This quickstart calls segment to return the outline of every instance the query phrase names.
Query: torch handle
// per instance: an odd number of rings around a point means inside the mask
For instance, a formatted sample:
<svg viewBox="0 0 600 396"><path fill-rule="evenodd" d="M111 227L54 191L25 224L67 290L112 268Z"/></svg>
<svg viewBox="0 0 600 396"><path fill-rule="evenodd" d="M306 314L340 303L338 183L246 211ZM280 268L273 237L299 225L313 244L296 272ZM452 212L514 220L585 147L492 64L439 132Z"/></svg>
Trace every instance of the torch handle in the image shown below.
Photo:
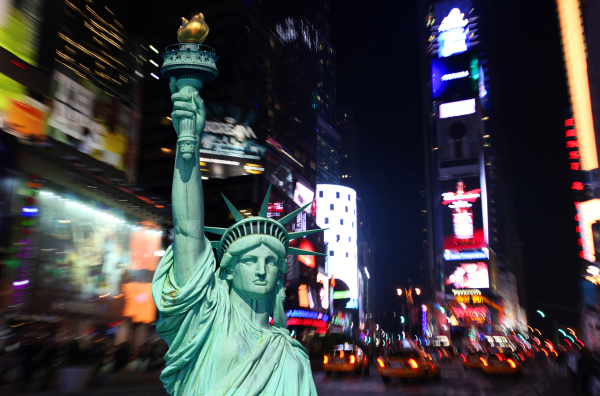
<svg viewBox="0 0 600 396"><path fill-rule="evenodd" d="M196 118L195 116L192 118L184 118L180 119L180 133L179 137L186 136L193 137L195 142L197 142L196 131L195 126ZM190 96L188 103L194 105L193 98L194 93L197 92L195 88L190 86L184 86L180 88L179 92L183 93Z"/></svg>

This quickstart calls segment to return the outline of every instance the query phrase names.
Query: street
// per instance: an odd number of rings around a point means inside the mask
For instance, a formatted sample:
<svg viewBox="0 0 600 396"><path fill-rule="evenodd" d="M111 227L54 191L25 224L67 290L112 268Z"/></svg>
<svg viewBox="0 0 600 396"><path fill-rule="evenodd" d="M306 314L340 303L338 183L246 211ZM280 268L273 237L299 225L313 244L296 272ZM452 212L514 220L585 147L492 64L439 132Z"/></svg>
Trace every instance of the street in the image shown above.
<svg viewBox="0 0 600 396"><path fill-rule="evenodd" d="M384 384L376 370L372 370L370 376L336 375L328 378L321 372L313 374L317 390L319 395L337 395L342 394L346 396L363 395L369 393L378 394L415 395L469 396L474 395L517 396L522 395L567 396L572 394L569 388L567 379L562 377L554 378L538 365L528 366L525 372L525 378L521 380L508 377L498 377L484 378L482 373L474 371L465 371L459 361L454 363L442 366L442 380L438 382L433 381L404 383L398 379L392 380L391 384Z"/></svg>
<svg viewBox="0 0 600 396"><path fill-rule="evenodd" d="M317 372L313 374L319 396L335 395L354 396L369 394L383 394L412 396L423 395L464 396L567 396L574 395L566 376L553 376L538 364L529 365L525 371L525 376L522 380L509 377L496 377L484 378L481 372L469 370L465 371L460 363L455 361L451 364L442 365L442 381L409 382L404 383L398 379L392 380L391 384L384 384L375 368L371 368L371 375L335 374L327 379L324 372ZM163 396L167 395L157 377L157 373L132 376L128 375L113 379L110 384L86 390L79 395L86 396L100 395L127 396ZM51 391L26 393L29 396L53 396L61 394L56 390ZM13 394L8 389L4 389L9 394Z"/></svg>

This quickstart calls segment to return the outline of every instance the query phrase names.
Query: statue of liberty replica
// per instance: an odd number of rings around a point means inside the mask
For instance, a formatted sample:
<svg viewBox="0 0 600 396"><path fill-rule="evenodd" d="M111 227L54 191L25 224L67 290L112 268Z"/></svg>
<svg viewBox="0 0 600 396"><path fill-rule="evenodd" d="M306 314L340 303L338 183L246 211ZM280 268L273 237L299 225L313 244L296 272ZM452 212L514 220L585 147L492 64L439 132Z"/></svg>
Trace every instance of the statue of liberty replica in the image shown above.
<svg viewBox="0 0 600 396"><path fill-rule="evenodd" d="M155 273L152 285L153 298L160 313L156 330L169 346L165 359L166 367L160 376L166 390L172 396L270 395L301 396L317 395L306 351L298 341L290 337L283 308L285 294L282 274L287 271L286 254L316 254L289 247L289 240L322 230L288 233L284 225L308 205L293 212L278 221L266 217L270 193L269 188L258 216L245 218L224 198L236 222L227 229L205 227L203 191L199 160L199 145L206 120L205 105L198 92L204 82L216 77L216 54L212 49L201 44L209 33L203 15L199 14L188 22L184 18L178 33L179 44L167 47L161 72L170 80L173 104L172 121L178 139L172 190L172 200L175 240L165 253ZM205 236L205 232L221 235L220 241L211 242Z"/></svg>

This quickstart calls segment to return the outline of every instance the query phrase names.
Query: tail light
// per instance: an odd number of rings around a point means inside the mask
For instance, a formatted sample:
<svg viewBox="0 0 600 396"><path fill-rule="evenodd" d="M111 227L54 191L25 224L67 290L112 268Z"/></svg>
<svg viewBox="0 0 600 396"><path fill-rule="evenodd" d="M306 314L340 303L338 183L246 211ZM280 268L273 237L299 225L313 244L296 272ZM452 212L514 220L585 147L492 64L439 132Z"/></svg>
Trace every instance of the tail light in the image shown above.
<svg viewBox="0 0 600 396"><path fill-rule="evenodd" d="M410 365L412 369L417 369L419 367L417 362L413 359L412 358L408 360L408 364Z"/></svg>
<svg viewBox="0 0 600 396"><path fill-rule="evenodd" d="M516 368L516 363L511 359L507 359L507 361L511 368L514 369Z"/></svg>
<svg viewBox="0 0 600 396"><path fill-rule="evenodd" d="M438 352L441 359L442 357L442 353L439 349Z"/></svg>
<svg viewBox="0 0 600 396"><path fill-rule="evenodd" d="M379 357L377 358L377 362L380 368L385 368L385 364L383 360Z"/></svg>
<svg viewBox="0 0 600 396"><path fill-rule="evenodd" d="M342 351L344 350L340 351L340 358L344 358L344 351Z"/></svg>
<svg viewBox="0 0 600 396"><path fill-rule="evenodd" d="M484 357L480 357L480 359L484 367L487 367L488 365L488 363Z"/></svg>
<svg viewBox="0 0 600 396"><path fill-rule="evenodd" d="M355 357L354 355L350 355L350 364L355 364Z"/></svg>
<svg viewBox="0 0 600 396"><path fill-rule="evenodd" d="M467 360L464 354L463 354L460 355L465 363Z"/></svg>
<svg viewBox="0 0 600 396"><path fill-rule="evenodd" d="M323 364L325 365L329 363L329 359L327 355L325 355L323 360Z"/></svg>
<svg viewBox="0 0 600 396"><path fill-rule="evenodd" d="M430 363L431 369L434 369L434 366L430 361L429 365Z"/></svg>
<svg viewBox="0 0 600 396"><path fill-rule="evenodd" d="M367 357L365 356L363 360L363 364L367 364L368 362L367 361Z"/></svg>
<svg viewBox="0 0 600 396"><path fill-rule="evenodd" d="M524 360L523 356L519 353L517 354L521 361L525 361Z"/></svg>
<svg viewBox="0 0 600 396"><path fill-rule="evenodd" d="M496 355L500 361L503 361L504 359L502 355L498 354L496 354Z"/></svg>

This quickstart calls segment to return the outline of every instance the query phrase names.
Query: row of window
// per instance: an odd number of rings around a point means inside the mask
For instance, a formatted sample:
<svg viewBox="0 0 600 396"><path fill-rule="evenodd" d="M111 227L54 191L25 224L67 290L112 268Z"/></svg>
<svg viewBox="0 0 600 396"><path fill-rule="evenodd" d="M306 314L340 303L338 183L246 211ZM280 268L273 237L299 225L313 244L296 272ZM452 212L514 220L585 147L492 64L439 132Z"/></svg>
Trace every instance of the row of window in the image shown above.
<svg viewBox="0 0 600 396"><path fill-rule="evenodd" d="M324 193L323 191L319 191L319 198L323 198L324 197ZM336 199L339 199L340 197L340 193L338 192L336 192ZM349 193L348 195L348 201L352 200L351 199L351 195Z"/></svg>
<svg viewBox="0 0 600 396"><path fill-rule="evenodd" d="M329 219L330 218L326 217L324 219L325 224L329 224ZM343 219L340 219L340 225L341 225L345 224L343 223ZM354 222L352 222L352 228L354 228Z"/></svg>
<svg viewBox="0 0 600 396"><path fill-rule="evenodd" d="M340 242L341 237L339 236L341 235L336 235L336 242ZM348 237L348 242L351 242L351 237Z"/></svg>
<svg viewBox="0 0 600 396"><path fill-rule="evenodd" d="M334 256L334 251L332 250L329 251L329 256ZM347 252L345 252L345 257L347 258L349 257L349 253ZM356 254L354 258L355 260L356 258Z"/></svg>
<svg viewBox="0 0 600 396"><path fill-rule="evenodd" d="M334 210L334 204L330 204L330 210ZM348 206L345 206L345 211L346 213L350 212L348 210ZM354 210L354 215L356 215L356 210Z"/></svg>

